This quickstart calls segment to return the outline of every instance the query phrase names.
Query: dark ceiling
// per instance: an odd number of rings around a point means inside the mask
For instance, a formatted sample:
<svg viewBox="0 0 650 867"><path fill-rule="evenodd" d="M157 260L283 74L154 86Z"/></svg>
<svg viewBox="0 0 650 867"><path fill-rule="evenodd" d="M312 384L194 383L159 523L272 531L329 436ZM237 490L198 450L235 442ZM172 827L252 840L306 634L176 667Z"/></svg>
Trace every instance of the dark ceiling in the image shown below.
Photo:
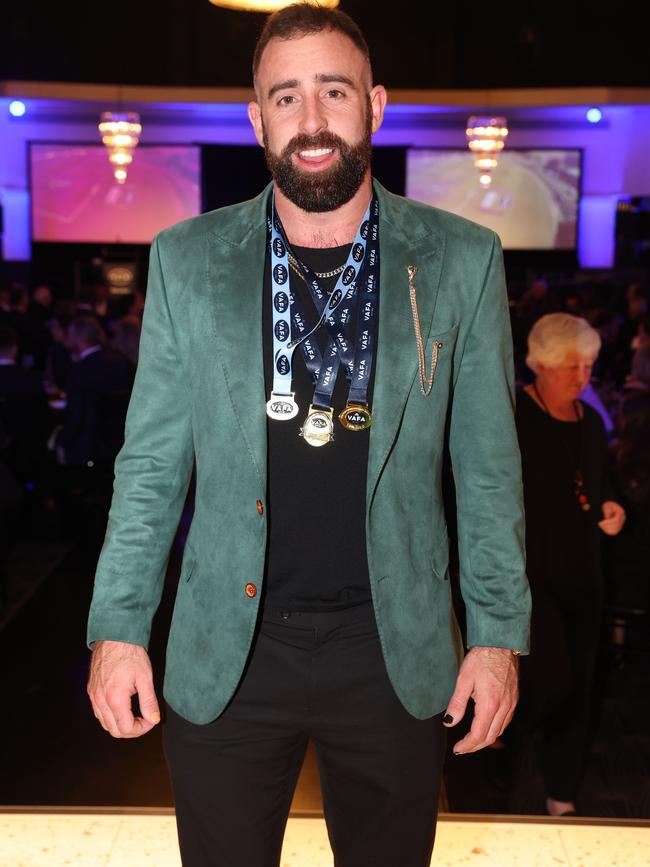
<svg viewBox="0 0 650 867"><path fill-rule="evenodd" d="M376 80L394 88L471 88L608 85L613 86L650 86L648 39L650 16L648 0L521 0L515 3L448 0L443 4L430 0L409 1L342 0L340 7L360 23L371 49ZM12 6L0 16L0 79L13 79L191 86L249 86L250 61L255 40L263 21L263 15L218 9L205 0L135 0L122 4L95 3L90 0L66 0L58 3L33 0L12 0Z"/></svg>

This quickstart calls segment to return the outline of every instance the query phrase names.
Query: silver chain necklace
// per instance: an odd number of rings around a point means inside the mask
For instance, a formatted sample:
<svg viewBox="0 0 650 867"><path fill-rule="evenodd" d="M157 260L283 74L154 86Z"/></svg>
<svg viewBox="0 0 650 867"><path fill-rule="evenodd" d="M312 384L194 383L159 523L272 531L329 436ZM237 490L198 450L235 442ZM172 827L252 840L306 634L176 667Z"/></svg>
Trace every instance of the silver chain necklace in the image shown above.
<svg viewBox="0 0 650 867"><path fill-rule="evenodd" d="M337 276L342 273L345 267L345 262L335 269L327 272L314 272L316 276L321 279L325 279ZM290 253L288 253L289 262L295 273L304 278L304 276L301 270L300 271L298 260Z"/></svg>

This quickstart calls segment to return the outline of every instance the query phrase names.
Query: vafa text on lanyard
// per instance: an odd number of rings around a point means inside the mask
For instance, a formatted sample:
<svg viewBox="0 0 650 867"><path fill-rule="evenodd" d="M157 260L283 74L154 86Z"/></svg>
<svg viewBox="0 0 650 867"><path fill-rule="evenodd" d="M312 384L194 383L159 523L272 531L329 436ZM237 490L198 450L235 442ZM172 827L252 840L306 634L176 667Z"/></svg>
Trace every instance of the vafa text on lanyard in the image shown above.
<svg viewBox="0 0 650 867"><path fill-rule="evenodd" d="M298 294L289 288L289 244L273 203L268 221L271 265L273 331L273 383L271 397L266 406L268 416L279 421L293 418L299 412L292 386L292 359L294 350L299 346L314 387L313 400L299 434L312 446L322 446L333 440L334 434L332 399L338 371L341 363L350 386L346 407L339 415L339 421L347 430L358 431L370 428L372 418L367 399L376 340L379 280L378 200L373 197L359 226L347 260L332 293L328 296L321 286L314 271L298 260L298 266L303 275L319 317L315 326L309 327L307 316ZM329 337L323 354L314 335L323 324ZM348 333L357 302L360 306L354 345Z"/></svg>

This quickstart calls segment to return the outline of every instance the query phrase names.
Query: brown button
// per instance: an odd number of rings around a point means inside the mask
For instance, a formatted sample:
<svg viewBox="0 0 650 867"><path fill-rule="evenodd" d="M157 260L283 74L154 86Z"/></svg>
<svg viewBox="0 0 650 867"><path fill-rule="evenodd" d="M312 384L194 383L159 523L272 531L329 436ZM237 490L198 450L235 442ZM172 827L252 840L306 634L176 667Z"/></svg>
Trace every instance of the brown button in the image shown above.
<svg viewBox="0 0 650 867"><path fill-rule="evenodd" d="M257 593L257 589L255 584L251 583L247 583L245 586L245 592L247 596L251 598L255 597Z"/></svg>
<svg viewBox="0 0 650 867"><path fill-rule="evenodd" d="M259 498L256 502L257 508L259 515L263 515L264 511L263 503Z"/></svg>

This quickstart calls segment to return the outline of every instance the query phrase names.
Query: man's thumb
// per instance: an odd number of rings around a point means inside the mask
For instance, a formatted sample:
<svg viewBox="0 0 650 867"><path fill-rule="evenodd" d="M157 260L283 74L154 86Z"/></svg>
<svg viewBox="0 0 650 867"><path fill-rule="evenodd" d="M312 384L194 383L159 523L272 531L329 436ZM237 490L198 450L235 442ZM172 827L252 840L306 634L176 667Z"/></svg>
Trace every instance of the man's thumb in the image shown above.
<svg viewBox="0 0 650 867"><path fill-rule="evenodd" d="M443 724L447 727L453 727L462 719L465 713L469 696L470 695L461 693L457 688L449 702L443 718Z"/></svg>
<svg viewBox="0 0 650 867"><path fill-rule="evenodd" d="M158 702L151 682L143 684L138 684L138 696L141 712L144 719L153 724L159 724L161 717Z"/></svg>

